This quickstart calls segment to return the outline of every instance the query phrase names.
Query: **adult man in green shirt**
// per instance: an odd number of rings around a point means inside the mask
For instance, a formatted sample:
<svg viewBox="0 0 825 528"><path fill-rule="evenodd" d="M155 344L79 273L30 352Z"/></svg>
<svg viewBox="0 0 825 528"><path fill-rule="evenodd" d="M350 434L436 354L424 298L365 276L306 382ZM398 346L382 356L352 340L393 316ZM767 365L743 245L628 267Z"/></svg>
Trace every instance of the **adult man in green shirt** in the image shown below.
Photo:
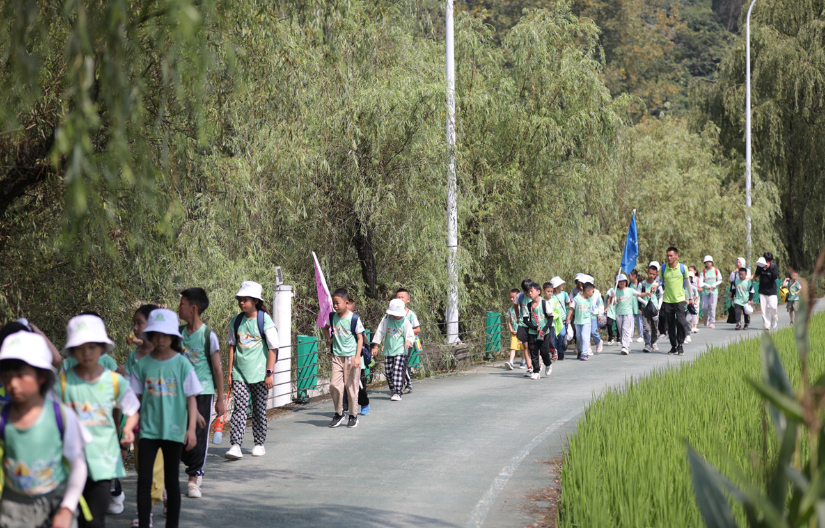
<svg viewBox="0 0 825 528"><path fill-rule="evenodd" d="M667 325L668 335L671 345L670 355L684 355L683 345L686 335L685 331L686 325L686 304L693 304L693 299L687 299L686 295L688 276L687 271L684 265L678 262L678 249L672 246L667 249L667 265L663 267L661 274L664 291L663 300L660 312L660 317L664 317Z"/></svg>

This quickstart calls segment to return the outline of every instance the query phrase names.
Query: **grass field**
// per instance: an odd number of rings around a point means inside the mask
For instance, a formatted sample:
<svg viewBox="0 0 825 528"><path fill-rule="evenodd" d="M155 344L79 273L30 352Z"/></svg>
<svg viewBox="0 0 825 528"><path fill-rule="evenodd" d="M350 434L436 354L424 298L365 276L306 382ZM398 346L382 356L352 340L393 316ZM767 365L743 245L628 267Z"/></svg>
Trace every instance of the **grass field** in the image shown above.
<svg viewBox="0 0 825 528"><path fill-rule="evenodd" d="M743 474L763 482L763 460L769 460L777 446L772 430L763 435L764 406L759 396L745 381L745 377L761 378L759 338L751 338L724 348L710 350L695 361L674 369L665 369L641 380L632 380L623 388L609 391L587 409L575 435L570 438L569 450L561 471L561 495L558 527L675 527L704 525L694 500L685 448L685 439L726 475L736 475L731 465L738 466ZM814 380L825 370L825 314L818 314L811 321L809 366ZM800 372L794 337L788 328L774 334L774 340L793 386L798 387ZM741 511L737 511L740 521L745 520Z"/></svg>

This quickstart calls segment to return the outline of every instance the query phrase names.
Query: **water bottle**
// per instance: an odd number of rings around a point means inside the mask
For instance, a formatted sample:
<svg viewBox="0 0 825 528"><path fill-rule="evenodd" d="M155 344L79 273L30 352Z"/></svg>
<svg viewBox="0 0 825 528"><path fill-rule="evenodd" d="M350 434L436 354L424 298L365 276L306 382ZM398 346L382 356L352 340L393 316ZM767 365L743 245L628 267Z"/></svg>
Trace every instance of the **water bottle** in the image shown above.
<svg viewBox="0 0 825 528"><path fill-rule="evenodd" d="M222 435L224 424L224 417L219 417L216 421L214 428L213 439L213 444L220 445L222 442Z"/></svg>

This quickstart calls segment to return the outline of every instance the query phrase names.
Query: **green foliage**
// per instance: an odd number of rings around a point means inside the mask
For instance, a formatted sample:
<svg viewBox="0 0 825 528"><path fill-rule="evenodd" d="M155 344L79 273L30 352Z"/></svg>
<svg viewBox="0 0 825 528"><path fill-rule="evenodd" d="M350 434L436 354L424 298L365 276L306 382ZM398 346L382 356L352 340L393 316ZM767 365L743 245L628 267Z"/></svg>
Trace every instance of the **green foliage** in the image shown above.
<svg viewBox="0 0 825 528"><path fill-rule="evenodd" d="M825 4L821 2L782 1L757 3L752 14L752 43L753 171L762 181L774 183L779 192L780 213L774 226L787 249L788 264L799 269L811 269L817 252L825 242L825 188L822 177L825 167L821 138L825 137L825 112L823 102L825 83L822 73L825 69L825 34L823 26ZM721 145L733 159L741 160L744 156L745 94L745 35L741 35L720 66L718 84L703 83L697 86L697 100L703 103L697 110L699 122L712 121L721 129ZM756 186L756 196L762 191Z"/></svg>
<svg viewBox="0 0 825 528"><path fill-rule="evenodd" d="M755 489L774 489L781 484L770 470L775 461L788 458L782 448L785 429L768 436L764 402L746 379L763 379L763 368L760 364L760 340L753 338L737 342L725 348L711 349L691 363L659 371L641 380L632 380L624 387L610 390L588 407L575 435L569 439L569 453L565 458L561 473L562 490L559 511L559 526L648 526L653 527L700 526L703 521L702 513L710 508L719 513L720 523L708 522L708 526L729 526L724 518L746 521L748 513L741 507L728 507L727 496L752 498ZM771 334L779 358L787 367L787 384L796 387L807 374L813 379L825 372L825 356L810 353L805 374L798 360L794 330L786 329ZM809 322L811 350L821 350L825 343L825 314L817 314ZM798 459L805 463L811 443L805 441ZM703 459L696 452L704 454L712 466L695 463ZM685 441L695 450L685 456ZM703 486L694 488L692 480L701 480ZM776 387L787 386L779 381L770 381ZM797 320L805 320L804 311ZM690 467L697 468L692 477Z"/></svg>
<svg viewBox="0 0 825 528"><path fill-rule="evenodd" d="M825 249L823 249L818 267L813 276L813 287L809 289L805 282L800 296L800 312L795 323L794 334L801 373L797 390L792 387L773 341L769 335L763 335L761 348L762 380L748 379L753 388L762 397L771 417L778 448L773 457L763 459L764 478L743 481L738 485L732 483L688 446L688 452L698 505L707 526L732 528L739 526L730 514L730 509L724 496L725 491L744 509L749 527L787 527L820 526L825 524L825 494L822 456L825 451L825 427L822 417L825 406L825 377L810 368L809 318L815 298L814 294L818 275L825 272ZM798 442L798 435L804 431L806 443ZM767 427L765 429L763 443L768 444Z"/></svg>

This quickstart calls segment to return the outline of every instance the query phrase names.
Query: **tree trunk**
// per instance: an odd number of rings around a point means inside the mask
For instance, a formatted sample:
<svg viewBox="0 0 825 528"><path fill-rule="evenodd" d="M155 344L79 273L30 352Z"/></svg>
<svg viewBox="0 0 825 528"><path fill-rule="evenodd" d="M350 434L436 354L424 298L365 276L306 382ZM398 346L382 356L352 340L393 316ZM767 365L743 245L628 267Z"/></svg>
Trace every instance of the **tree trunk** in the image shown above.
<svg viewBox="0 0 825 528"><path fill-rule="evenodd" d="M375 260L373 240L374 234L372 228L356 217L355 222L355 232L352 238L352 241L357 253L362 275L366 288L366 296L371 299L378 299L376 263Z"/></svg>

